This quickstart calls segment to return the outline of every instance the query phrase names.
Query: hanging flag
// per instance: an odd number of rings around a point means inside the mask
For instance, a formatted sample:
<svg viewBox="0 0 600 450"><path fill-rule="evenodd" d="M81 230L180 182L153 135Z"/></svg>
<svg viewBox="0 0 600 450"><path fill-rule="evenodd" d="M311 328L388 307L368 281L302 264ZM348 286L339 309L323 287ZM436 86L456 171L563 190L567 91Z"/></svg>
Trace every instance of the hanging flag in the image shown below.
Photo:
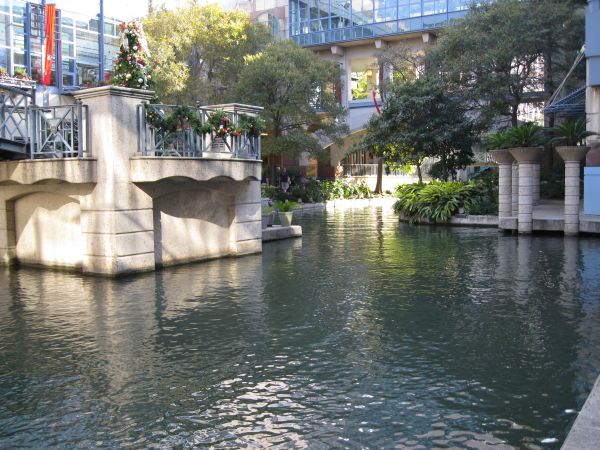
<svg viewBox="0 0 600 450"><path fill-rule="evenodd" d="M44 51L45 58L43 65L43 78L42 83L45 85L51 85L51 76L54 54L55 32L56 4L46 4L45 25L45 53Z"/></svg>

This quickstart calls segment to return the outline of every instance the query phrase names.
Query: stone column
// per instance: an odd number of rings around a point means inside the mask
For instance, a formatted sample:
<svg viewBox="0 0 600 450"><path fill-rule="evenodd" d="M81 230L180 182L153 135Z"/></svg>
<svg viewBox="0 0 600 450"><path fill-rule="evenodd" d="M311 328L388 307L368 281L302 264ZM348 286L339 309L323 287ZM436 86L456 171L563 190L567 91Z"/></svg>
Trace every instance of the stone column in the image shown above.
<svg viewBox="0 0 600 450"><path fill-rule="evenodd" d="M261 214L260 191L260 181L254 180L244 180L246 181L236 182L234 211L235 217L232 225L231 242L232 252L236 255L243 255L247 254L258 253L262 251L262 233Z"/></svg>
<svg viewBox="0 0 600 450"><path fill-rule="evenodd" d="M81 99L89 108L91 127L90 139L93 157L97 159L97 183L92 193L81 198L81 226L85 244L82 272L110 275L155 269L154 240L153 204L151 197L131 182L130 173L130 158L137 153L137 105L152 98L154 92L110 86L96 88L83 90L74 94L76 99Z"/></svg>
<svg viewBox="0 0 600 450"><path fill-rule="evenodd" d="M519 176L519 191L518 214L518 232L521 234L530 234L533 228L532 224L532 220L534 192L533 186L534 182L534 166L539 161L543 148L541 147L524 147L510 149L510 152L516 160L518 164Z"/></svg>
<svg viewBox="0 0 600 450"><path fill-rule="evenodd" d="M490 153L492 157L497 163L499 167L499 219L511 217L512 211L512 165L514 158L507 149L499 149L495 150L491 150Z"/></svg>
<svg viewBox="0 0 600 450"><path fill-rule="evenodd" d="M0 263L5 264L9 264L15 257L15 228L13 206L13 201L5 201L3 197L0 206Z"/></svg>
<svg viewBox="0 0 600 450"><path fill-rule="evenodd" d="M580 169L581 163L585 158L586 154L589 150L589 147L577 146L560 146L556 148L557 152L565 162L565 190L564 213L564 231L565 235L577 235L579 231L580 195Z"/></svg>
<svg viewBox="0 0 600 450"><path fill-rule="evenodd" d="M512 217L518 217L518 196L519 192L518 188L519 184L519 177L518 164L513 162L512 169L512 214L511 212Z"/></svg>
<svg viewBox="0 0 600 450"><path fill-rule="evenodd" d="M533 190L533 205L538 205L540 202L540 178L541 166L539 161L533 164L533 184L532 186Z"/></svg>

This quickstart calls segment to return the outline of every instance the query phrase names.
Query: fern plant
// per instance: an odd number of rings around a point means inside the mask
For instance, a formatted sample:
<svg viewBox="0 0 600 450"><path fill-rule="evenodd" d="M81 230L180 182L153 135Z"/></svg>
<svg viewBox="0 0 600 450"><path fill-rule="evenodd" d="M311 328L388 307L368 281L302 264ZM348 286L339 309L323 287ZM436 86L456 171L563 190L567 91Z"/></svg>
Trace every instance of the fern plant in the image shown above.
<svg viewBox="0 0 600 450"><path fill-rule="evenodd" d="M501 149L505 149L511 147L511 142L508 135L508 129L505 129L488 135L485 141L485 144L488 150Z"/></svg>
<svg viewBox="0 0 600 450"><path fill-rule="evenodd" d="M593 135L597 135L597 133L586 130L587 120L583 117L572 119L556 126L551 129L557 136L552 139L553 142L557 142L563 145L570 146L579 146L584 144L586 138Z"/></svg>
<svg viewBox="0 0 600 450"><path fill-rule="evenodd" d="M517 128L510 128L506 131L507 135L507 141L511 147L534 147L543 145L548 141L544 133L544 129L540 126L534 123L526 123Z"/></svg>

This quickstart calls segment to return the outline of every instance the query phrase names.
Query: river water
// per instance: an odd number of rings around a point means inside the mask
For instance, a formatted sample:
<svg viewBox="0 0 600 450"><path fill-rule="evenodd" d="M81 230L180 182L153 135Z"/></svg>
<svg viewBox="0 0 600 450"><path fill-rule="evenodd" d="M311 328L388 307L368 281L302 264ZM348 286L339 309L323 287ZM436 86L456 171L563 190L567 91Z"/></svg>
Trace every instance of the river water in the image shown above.
<svg viewBox="0 0 600 450"><path fill-rule="evenodd" d="M263 255L212 261L114 280L26 268L2 270L0 280L0 448L30 447L91 448L248 448L394 448L556 448L563 441L576 415L600 370L600 240L591 238L567 239L557 236L514 237L501 235L495 230L401 225L388 209L367 208L308 214L298 220L304 227L304 238L265 244ZM557 439L554 445L541 444L543 439Z"/></svg>

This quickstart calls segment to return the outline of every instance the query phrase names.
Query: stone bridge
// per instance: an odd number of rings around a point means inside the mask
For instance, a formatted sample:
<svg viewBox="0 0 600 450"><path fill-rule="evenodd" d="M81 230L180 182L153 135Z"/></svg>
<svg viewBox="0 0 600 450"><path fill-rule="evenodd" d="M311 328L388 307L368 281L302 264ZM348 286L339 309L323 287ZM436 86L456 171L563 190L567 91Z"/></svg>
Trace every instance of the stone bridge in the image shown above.
<svg viewBox="0 0 600 450"><path fill-rule="evenodd" d="M153 97L152 92L109 86L78 91L74 100L89 111L88 125L78 124L79 150L67 158L60 151L70 148L54 121L45 124L43 142L63 140L46 155L34 154L33 141L26 145L31 149L28 159L0 161L0 254L5 264L15 262L80 270L84 273L110 275L152 270L160 266L220 257L261 252L260 159L260 138L256 139L252 154L233 151L214 152L204 145L198 154L193 148L182 156L176 151L166 151L165 146L148 148L141 137L152 131L140 114L140 105ZM221 106L234 116L240 108L250 114L261 109L232 104Z"/></svg>

